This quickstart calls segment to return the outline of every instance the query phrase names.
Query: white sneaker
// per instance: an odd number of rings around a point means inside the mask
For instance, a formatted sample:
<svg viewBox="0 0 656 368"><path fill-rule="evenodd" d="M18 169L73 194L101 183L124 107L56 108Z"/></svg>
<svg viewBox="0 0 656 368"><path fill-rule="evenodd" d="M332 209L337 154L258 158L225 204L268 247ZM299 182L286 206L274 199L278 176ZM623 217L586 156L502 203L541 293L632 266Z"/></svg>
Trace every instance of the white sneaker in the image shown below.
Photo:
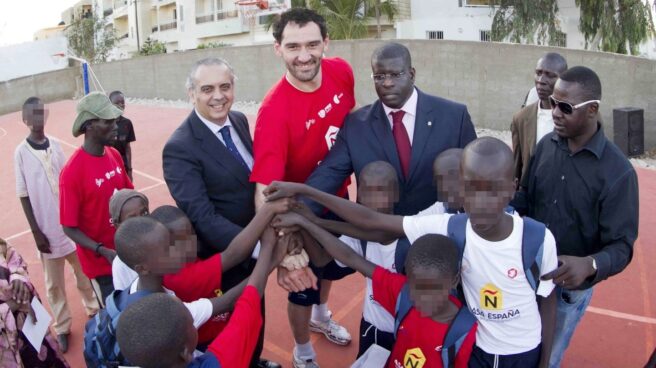
<svg viewBox="0 0 656 368"><path fill-rule="evenodd" d="M310 331L314 332L323 333L329 341L339 345L348 345L351 341L351 337L350 333L346 329L346 328L340 325L331 318L326 322L321 322L313 320L310 320L309 325Z"/></svg>
<svg viewBox="0 0 656 368"><path fill-rule="evenodd" d="M293 368L319 368L319 366L316 362L315 359L310 359L304 360L297 357L296 352L296 347L295 349L294 347L292 356L293 354L292 364Z"/></svg>

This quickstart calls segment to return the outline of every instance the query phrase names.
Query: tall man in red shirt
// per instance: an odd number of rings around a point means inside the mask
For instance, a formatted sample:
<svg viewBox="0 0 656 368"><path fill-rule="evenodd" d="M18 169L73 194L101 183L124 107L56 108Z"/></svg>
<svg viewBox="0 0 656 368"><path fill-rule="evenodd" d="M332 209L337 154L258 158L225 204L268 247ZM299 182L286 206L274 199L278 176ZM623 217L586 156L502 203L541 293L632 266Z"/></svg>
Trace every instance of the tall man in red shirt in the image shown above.
<svg viewBox="0 0 656 368"><path fill-rule="evenodd" d="M126 188L133 189L133 185L128 177L120 154L111 146L117 138L118 129L115 121L123 112L113 105L107 96L100 92L93 92L81 99L77 106L77 116L71 132L75 138L84 133L84 142L71 156L61 171L59 187L60 195L60 221L66 235L76 243L78 256L84 273L89 278L102 306L105 299L113 290L111 263L116 254L114 244L114 236L115 230L110 221L109 200L115 191Z"/></svg>
<svg viewBox="0 0 656 368"><path fill-rule="evenodd" d="M257 209L264 202L263 191L273 180L304 182L323 159L332 146L345 117L354 106L354 79L352 69L346 61L338 58L322 58L329 42L324 18L313 11L302 8L294 8L284 13L274 26L275 52L285 62L287 71L284 77L269 90L258 113L254 143L254 164L250 180L256 183L255 200ZM288 314L296 344L293 354L293 364L295 368L318 367L315 361L316 356L309 339L310 323L313 330L323 332L332 341L339 344L346 344L351 341L348 332L332 320L326 306L331 281L323 280L320 285L320 293L309 289L304 292L289 294ZM344 194L347 188L344 184L339 194ZM336 279L335 276L324 274L326 278ZM313 310L309 307L317 303Z"/></svg>

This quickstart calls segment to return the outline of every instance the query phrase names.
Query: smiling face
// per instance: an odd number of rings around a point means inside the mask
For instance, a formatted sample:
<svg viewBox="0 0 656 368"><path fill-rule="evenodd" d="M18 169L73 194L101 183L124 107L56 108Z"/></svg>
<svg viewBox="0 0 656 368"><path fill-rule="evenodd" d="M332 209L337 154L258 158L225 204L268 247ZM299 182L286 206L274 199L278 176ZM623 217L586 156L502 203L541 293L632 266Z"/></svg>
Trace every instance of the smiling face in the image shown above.
<svg viewBox="0 0 656 368"><path fill-rule="evenodd" d="M291 22L285 26L280 43L276 42L274 48L276 54L282 58L288 71L288 76L297 84L320 81L321 61L324 53L328 46L328 38L323 39L319 26L313 22L309 22L302 27L295 23Z"/></svg>
<svg viewBox="0 0 656 368"><path fill-rule="evenodd" d="M204 118L218 125L222 125L226 120L234 99L234 82L233 74L227 66L223 65L200 65L197 69L193 77L193 86L189 92L190 97L198 113Z"/></svg>
<svg viewBox="0 0 656 368"><path fill-rule="evenodd" d="M376 75L378 74L387 75L382 81L374 81L375 90L382 103L391 108L396 109L401 108L413 93L414 87L415 69L406 63L402 57L384 58L379 57L372 59L372 74Z"/></svg>

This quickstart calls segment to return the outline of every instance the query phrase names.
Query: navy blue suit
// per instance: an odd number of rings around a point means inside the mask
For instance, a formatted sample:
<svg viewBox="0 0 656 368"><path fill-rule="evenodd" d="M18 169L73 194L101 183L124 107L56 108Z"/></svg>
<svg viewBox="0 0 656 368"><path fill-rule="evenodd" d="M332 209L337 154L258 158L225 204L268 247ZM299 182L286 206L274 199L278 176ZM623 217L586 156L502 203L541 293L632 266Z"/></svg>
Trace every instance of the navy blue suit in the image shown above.
<svg viewBox="0 0 656 368"><path fill-rule="evenodd" d="M418 95L416 119L412 143L409 175L406 180L403 176L390 123L379 100L348 115L342 128L338 134L335 144L320 165L305 183L328 193L335 193L345 179L355 172L356 179L365 165L374 161L386 161L395 167L400 185L400 197L393 213L400 215L413 215L437 201L437 194L433 179L432 167L434 159L443 151L450 148L462 148L477 137L466 106L455 102L426 94L417 89Z"/></svg>

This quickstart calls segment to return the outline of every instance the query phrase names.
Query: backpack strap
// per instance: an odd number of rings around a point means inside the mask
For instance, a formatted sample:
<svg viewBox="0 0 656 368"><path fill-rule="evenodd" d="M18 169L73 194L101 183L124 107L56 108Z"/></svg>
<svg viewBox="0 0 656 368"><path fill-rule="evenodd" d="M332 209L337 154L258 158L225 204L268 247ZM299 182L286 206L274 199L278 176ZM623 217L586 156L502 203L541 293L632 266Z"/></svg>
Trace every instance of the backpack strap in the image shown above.
<svg viewBox="0 0 656 368"><path fill-rule="evenodd" d="M464 213L451 216L448 221L447 231L447 235L454 241L459 250L459 262L461 262L463 257L466 239L466 226L468 218L468 215Z"/></svg>
<svg viewBox="0 0 656 368"><path fill-rule="evenodd" d="M410 245L409 240L405 237L401 237L403 238L398 239L395 251L395 262L396 272L400 274L405 274L405 262Z"/></svg>
<svg viewBox="0 0 656 368"><path fill-rule="evenodd" d="M504 208L504 212L508 213L506 214L511 214L511 215L515 213L516 211L514 207L510 205L509 205Z"/></svg>
<svg viewBox="0 0 656 368"><path fill-rule="evenodd" d="M441 354L442 357L443 367L455 367L456 356L466 337L469 333L476 322L476 317L472 315L467 306L461 307L451 323L444 338Z"/></svg>
<svg viewBox="0 0 656 368"><path fill-rule="evenodd" d="M405 283L402 289L397 298L397 301L395 309L395 314L394 337L397 338L398 329L401 323L408 313L413 306L409 296L409 288L407 283Z"/></svg>
<svg viewBox="0 0 656 368"><path fill-rule="evenodd" d="M367 253L366 253L368 241L364 240L360 240L360 242L362 253L362 257L366 259L366 257Z"/></svg>
<svg viewBox="0 0 656 368"><path fill-rule="evenodd" d="M537 291L540 280L540 269L542 262L546 226L542 223L527 217L523 217L522 255L522 261L525 274L528 281L533 290Z"/></svg>

